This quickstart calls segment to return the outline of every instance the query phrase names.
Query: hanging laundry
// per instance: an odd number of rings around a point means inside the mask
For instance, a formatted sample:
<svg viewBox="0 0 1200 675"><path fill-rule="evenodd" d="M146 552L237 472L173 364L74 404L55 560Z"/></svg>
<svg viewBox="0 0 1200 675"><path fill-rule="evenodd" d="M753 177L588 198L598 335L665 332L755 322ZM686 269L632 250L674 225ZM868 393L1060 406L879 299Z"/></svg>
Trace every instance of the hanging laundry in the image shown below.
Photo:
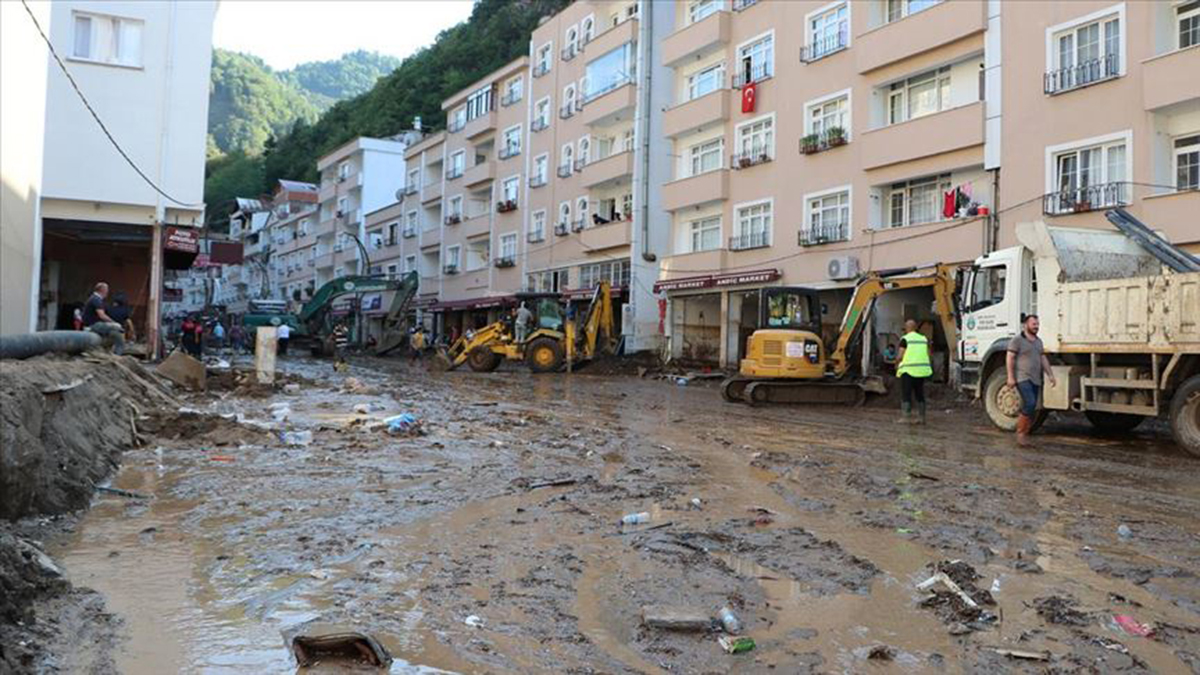
<svg viewBox="0 0 1200 675"><path fill-rule="evenodd" d="M942 216L948 219L954 217L957 209L957 200L958 190L954 189L944 193Z"/></svg>

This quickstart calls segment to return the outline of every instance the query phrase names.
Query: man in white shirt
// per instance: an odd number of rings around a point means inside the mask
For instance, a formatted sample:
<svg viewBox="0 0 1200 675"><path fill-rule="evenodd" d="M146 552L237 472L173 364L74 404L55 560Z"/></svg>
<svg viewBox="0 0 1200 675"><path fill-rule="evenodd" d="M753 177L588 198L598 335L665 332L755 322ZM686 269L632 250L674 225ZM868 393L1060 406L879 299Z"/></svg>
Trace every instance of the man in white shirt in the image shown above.
<svg viewBox="0 0 1200 675"><path fill-rule="evenodd" d="M289 341L290 339L290 326L286 323L282 323L278 326L277 333L278 346L277 355L286 355Z"/></svg>

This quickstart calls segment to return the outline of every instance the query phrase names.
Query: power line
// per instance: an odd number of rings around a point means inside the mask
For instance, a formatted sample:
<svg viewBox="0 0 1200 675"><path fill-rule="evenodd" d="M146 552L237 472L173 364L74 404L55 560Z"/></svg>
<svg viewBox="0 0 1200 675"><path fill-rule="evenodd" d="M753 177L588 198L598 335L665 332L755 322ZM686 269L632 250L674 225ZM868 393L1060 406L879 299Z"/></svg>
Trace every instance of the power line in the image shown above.
<svg viewBox="0 0 1200 675"><path fill-rule="evenodd" d="M164 198L181 206L196 208L204 206L203 203L189 203L176 199L161 188L140 168L119 144L81 90L79 86L43 30L29 6L27 0L20 0L39 34L60 68L83 104L109 141L120 155L139 176L154 190Z"/></svg>

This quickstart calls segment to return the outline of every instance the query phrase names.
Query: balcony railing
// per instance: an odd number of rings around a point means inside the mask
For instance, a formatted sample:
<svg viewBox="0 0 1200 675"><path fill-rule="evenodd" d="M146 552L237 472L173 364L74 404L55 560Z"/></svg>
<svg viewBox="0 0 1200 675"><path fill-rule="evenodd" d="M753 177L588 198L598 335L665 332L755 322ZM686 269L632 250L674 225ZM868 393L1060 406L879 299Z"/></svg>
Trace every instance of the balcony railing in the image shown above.
<svg viewBox="0 0 1200 675"><path fill-rule="evenodd" d="M1120 73L1118 54L1110 54L1101 58L1089 60L1076 65L1047 72L1044 77L1044 92L1048 95L1054 95L1118 77Z"/></svg>
<svg viewBox="0 0 1200 675"><path fill-rule="evenodd" d="M502 213L510 212L516 210L518 205L516 199L510 199L497 202L496 207L497 212Z"/></svg>
<svg viewBox="0 0 1200 675"><path fill-rule="evenodd" d="M532 132L537 132L548 128L549 124L545 119L540 117L534 119L531 123L530 127Z"/></svg>
<svg viewBox="0 0 1200 675"><path fill-rule="evenodd" d="M520 155L521 152L520 147L515 146L513 147L502 147L498 152L498 159L503 160Z"/></svg>
<svg viewBox="0 0 1200 675"><path fill-rule="evenodd" d="M769 232L763 231L761 232L752 232L730 237L728 246L731 251L740 251L766 247L770 246Z"/></svg>
<svg viewBox="0 0 1200 675"><path fill-rule="evenodd" d="M532 71L533 77L538 78L548 73L550 69L550 65L547 63L537 63Z"/></svg>
<svg viewBox="0 0 1200 675"><path fill-rule="evenodd" d="M1046 194L1043 199L1043 212L1048 215L1061 215L1085 212L1130 204L1130 184L1125 182L1113 182L1063 190Z"/></svg>
<svg viewBox="0 0 1200 675"><path fill-rule="evenodd" d="M557 172L558 177L563 178L569 177L572 173L572 165L569 163L558 165Z"/></svg>
<svg viewBox="0 0 1200 675"><path fill-rule="evenodd" d="M766 148L753 148L751 149L731 156L731 167L735 169L745 169L772 161L773 158L771 152Z"/></svg>
<svg viewBox="0 0 1200 675"><path fill-rule="evenodd" d="M560 119L568 119L574 115L574 103L570 103L563 106L561 106L559 111Z"/></svg>
<svg viewBox="0 0 1200 675"><path fill-rule="evenodd" d="M847 143L848 139L843 128L839 127L831 127L821 132L807 135L800 139L800 154L812 154L843 145Z"/></svg>
<svg viewBox="0 0 1200 675"><path fill-rule="evenodd" d="M547 184L547 179L543 176L539 175L535 175L530 178L529 183L530 188L536 188L544 186Z"/></svg>
<svg viewBox="0 0 1200 675"><path fill-rule="evenodd" d="M771 62L764 62L753 66L749 69L741 68L734 74L733 83L734 88L742 88L748 84L762 81L773 77L773 67Z"/></svg>
<svg viewBox="0 0 1200 675"><path fill-rule="evenodd" d="M742 11L758 3L760 0L733 0L732 7L733 11L738 12Z"/></svg>
<svg viewBox="0 0 1200 675"><path fill-rule="evenodd" d="M509 268L515 265L515 256L503 256L495 258L494 265L497 268Z"/></svg>
<svg viewBox="0 0 1200 675"><path fill-rule="evenodd" d="M402 230L402 236L405 238L413 238L417 236L417 232L415 227L406 227Z"/></svg>
<svg viewBox="0 0 1200 675"><path fill-rule="evenodd" d="M580 232L584 230L586 226L587 221L585 217L581 217L571 223L571 230L574 232Z"/></svg>
<svg viewBox="0 0 1200 675"><path fill-rule="evenodd" d="M444 221L445 225L450 226L458 224L462 222L462 218L461 214L453 214L445 217Z"/></svg>
<svg viewBox="0 0 1200 675"><path fill-rule="evenodd" d="M561 57L563 61L570 61L578 54L578 47L574 44L570 44L561 50Z"/></svg>
<svg viewBox="0 0 1200 675"><path fill-rule="evenodd" d="M527 233L527 243L538 243L544 241L545 237L543 231L539 230L535 230Z"/></svg>
<svg viewBox="0 0 1200 675"><path fill-rule="evenodd" d="M564 222L555 223L554 230L555 235L560 236L566 236L569 232L569 227L568 223Z"/></svg>
<svg viewBox="0 0 1200 675"><path fill-rule="evenodd" d="M590 93L585 93L580 99L580 105L584 105L632 81L632 73L625 74L615 78L599 89Z"/></svg>
<svg viewBox="0 0 1200 675"><path fill-rule="evenodd" d="M456 133L461 131L465 128L466 124L465 120L451 120L447 125L447 133Z"/></svg>
<svg viewBox="0 0 1200 675"><path fill-rule="evenodd" d="M811 246L837 242L848 241L850 237L849 221L835 221L833 222L823 222L818 225L811 225L801 228L798 233L798 245L803 246Z"/></svg>
<svg viewBox="0 0 1200 675"><path fill-rule="evenodd" d="M846 28L842 27L837 33L814 39L812 43L801 46L800 59L802 63L810 63L846 49L848 42Z"/></svg>
<svg viewBox="0 0 1200 675"><path fill-rule="evenodd" d="M415 184L409 183L411 184L406 184L404 191L404 195L412 195L418 193L419 187Z"/></svg>
<svg viewBox="0 0 1200 675"><path fill-rule="evenodd" d="M503 95L501 99L501 104L504 108L510 106L522 100L522 92L517 91L515 92L509 92Z"/></svg>
<svg viewBox="0 0 1200 675"><path fill-rule="evenodd" d="M444 274L451 275L457 274L459 271L458 265L452 264L448 264L443 266L442 270Z"/></svg>
<svg viewBox="0 0 1200 675"><path fill-rule="evenodd" d="M446 174L446 180L453 180L461 177L464 173L463 169L459 168L453 168L448 170Z"/></svg>
<svg viewBox="0 0 1200 675"><path fill-rule="evenodd" d="M588 162L586 158L577 158L574 163L574 171L579 172L583 170L587 166Z"/></svg>

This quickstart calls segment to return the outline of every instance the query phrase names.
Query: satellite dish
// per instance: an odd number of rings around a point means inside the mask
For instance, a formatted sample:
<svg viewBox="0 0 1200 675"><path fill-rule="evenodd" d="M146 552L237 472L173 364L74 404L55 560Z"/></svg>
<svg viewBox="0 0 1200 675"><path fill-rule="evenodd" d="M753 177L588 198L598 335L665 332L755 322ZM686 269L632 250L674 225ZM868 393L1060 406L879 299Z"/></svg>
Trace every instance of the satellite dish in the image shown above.
<svg viewBox="0 0 1200 675"><path fill-rule="evenodd" d="M396 198L397 202L404 202L404 188L398 188L394 194Z"/></svg>

